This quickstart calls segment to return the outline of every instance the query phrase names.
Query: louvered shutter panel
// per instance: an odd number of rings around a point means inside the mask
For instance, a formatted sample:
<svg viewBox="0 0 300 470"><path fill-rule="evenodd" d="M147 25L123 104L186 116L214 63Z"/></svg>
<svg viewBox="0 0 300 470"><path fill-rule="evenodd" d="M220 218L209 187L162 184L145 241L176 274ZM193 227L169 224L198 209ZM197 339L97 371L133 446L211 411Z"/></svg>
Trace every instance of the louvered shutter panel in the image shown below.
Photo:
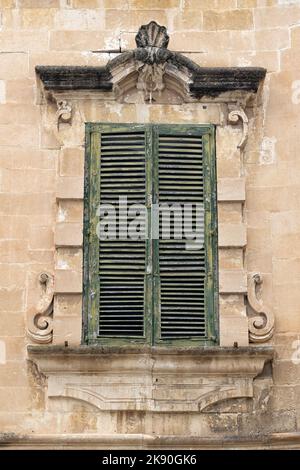
<svg viewBox="0 0 300 470"><path fill-rule="evenodd" d="M186 239L178 240L174 239L174 219L171 218L171 230L169 239L162 239L162 212L160 212L159 228L160 226L159 255L160 294L159 304L160 326L160 340L171 340L202 337L206 337L205 300L206 257L204 246L197 250L186 250ZM202 136L198 133L177 132L170 127L170 131L165 133L162 128L158 133L158 199L160 204L187 203L204 203L204 173ZM195 223L195 210L192 214L193 223Z"/></svg>
<svg viewBox="0 0 300 470"><path fill-rule="evenodd" d="M129 337L143 338L144 334L145 260L145 240L119 239L119 231L122 220L118 217L122 214L116 209L117 221L116 228L117 240L99 240L99 280L100 284L99 305L99 338L118 337L116 338ZM120 131L112 129L108 132L101 132L100 147L100 204L113 204L115 208L119 208L119 196L127 197L128 205L135 204L145 204L146 185L145 166L145 131Z"/></svg>

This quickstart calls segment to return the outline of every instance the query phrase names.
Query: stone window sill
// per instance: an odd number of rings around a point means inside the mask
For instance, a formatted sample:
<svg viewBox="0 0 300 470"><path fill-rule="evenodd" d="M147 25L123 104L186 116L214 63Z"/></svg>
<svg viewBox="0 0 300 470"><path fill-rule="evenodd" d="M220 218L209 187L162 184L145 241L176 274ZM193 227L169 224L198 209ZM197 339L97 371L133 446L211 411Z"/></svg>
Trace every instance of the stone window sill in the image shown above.
<svg viewBox="0 0 300 470"><path fill-rule="evenodd" d="M28 346L28 358L36 363L39 371L48 378L47 395L49 399L53 397L63 397L81 400L101 410L127 410L161 412L194 412L213 411L213 406L221 401L239 398L253 398L253 379L261 373L266 363L271 361L273 356L273 348L260 346L232 348L226 347L182 347L178 348L154 347L131 347L81 346L72 348L57 346Z"/></svg>

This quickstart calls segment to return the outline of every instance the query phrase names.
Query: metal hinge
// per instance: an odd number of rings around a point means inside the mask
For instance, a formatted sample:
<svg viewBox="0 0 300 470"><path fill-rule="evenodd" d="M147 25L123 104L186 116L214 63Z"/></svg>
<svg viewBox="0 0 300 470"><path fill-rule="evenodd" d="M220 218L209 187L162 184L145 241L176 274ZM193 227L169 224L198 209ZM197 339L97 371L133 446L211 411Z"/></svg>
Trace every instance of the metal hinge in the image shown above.
<svg viewBox="0 0 300 470"><path fill-rule="evenodd" d="M147 208L151 208L152 204L152 194L148 194L146 200L146 206Z"/></svg>

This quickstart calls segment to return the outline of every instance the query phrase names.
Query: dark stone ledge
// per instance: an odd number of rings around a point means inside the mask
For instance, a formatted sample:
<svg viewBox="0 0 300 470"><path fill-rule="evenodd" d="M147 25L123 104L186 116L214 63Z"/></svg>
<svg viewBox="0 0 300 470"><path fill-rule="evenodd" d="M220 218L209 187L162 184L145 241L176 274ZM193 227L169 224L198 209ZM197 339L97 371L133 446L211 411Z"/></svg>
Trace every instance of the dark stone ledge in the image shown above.
<svg viewBox="0 0 300 470"><path fill-rule="evenodd" d="M266 69L259 67L235 67L221 68L217 67L213 68L201 67L180 54L172 53L166 61L179 69L186 68L192 78L192 82L190 86L190 93L197 98L205 95L214 97L224 92L236 91L257 92L260 81L264 79L266 73ZM117 65L130 59L137 52L133 51L132 53L126 53L122 54L111 61L107 65L102 67L80 66L36 66L36 72L43 83L46 90L60 91L75 90L87 90L112 91L112 80L111 70Z"/></svg>

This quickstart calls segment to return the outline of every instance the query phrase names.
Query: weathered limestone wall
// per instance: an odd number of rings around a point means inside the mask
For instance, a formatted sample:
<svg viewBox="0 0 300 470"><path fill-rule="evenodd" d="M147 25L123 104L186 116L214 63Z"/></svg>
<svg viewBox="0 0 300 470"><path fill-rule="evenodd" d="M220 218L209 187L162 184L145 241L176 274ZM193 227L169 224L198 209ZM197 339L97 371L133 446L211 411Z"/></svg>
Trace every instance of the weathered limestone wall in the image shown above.
<svg viewBox="0 0 300 470"><path fill-rule="evenodd" d="M0 0L0 150L1 166L0 201L1 218L0 291L0 432L30 434L59 433L141 434L203 436L219 439L223 436L300 432L300 221L300 166L298 154L300 95L300 0ZM254 382L255 396L253 402L243 398L234 404L219 404L219 413L183 413L179 414L126 411L113 412L96 410L93 406L70 399L51 399L51 405L45 403L45 381L27 359L26 345L31 342L26 335L26 319L35 312L40 292L37 276L42 272L60 271L61 279L56 278L57 284L67 286L68 298L64 299L64 288L55 301L56 325L53 341L58 345L68 335L71 344L78 343L81 333L81 250L62 246L56 226L61 222L82 224L82 202L74 200L74 191L78 196L78 185L72 189L72 178L82 178L83 164L82 135L71 136L69 146L61 151L61 144L45 126L43 108L40 104L35 65L103 65L115 55L108 50L133 48L135 35L140 25L155 20L168 28L171 50L180 51L202 66L261 66L267 69L260 109L251 125L242 165L234 159L221 158L223 149L217 148L218 172L225 178L246 177L246 202L242 213L239 202L219 207L219 221L224 224L247 224L247 249L244 256L241 243L228 254L226 248L220 255L220 268L239 271L245 263L249 272L260 272L264 279L262 298L274 313L276 322L274 338L275 356L273 371L269 368ZM187 105L183 111L172 105L166 108L99 103L79 106L83 116L90 121L110 120L117 122L198 122L194 105ZM234 295L231 309L244 309L244 295ZM62 276L65 265L79 274L73 278ZM240 129L232 129L232 144L239 141ZM70 185L55 186L61 177L69 179ZM80 237L69 241L73 247L81 244ZM58 196L69 191L69 198ZM69 332L71 318L73 327Z"/></svg>

